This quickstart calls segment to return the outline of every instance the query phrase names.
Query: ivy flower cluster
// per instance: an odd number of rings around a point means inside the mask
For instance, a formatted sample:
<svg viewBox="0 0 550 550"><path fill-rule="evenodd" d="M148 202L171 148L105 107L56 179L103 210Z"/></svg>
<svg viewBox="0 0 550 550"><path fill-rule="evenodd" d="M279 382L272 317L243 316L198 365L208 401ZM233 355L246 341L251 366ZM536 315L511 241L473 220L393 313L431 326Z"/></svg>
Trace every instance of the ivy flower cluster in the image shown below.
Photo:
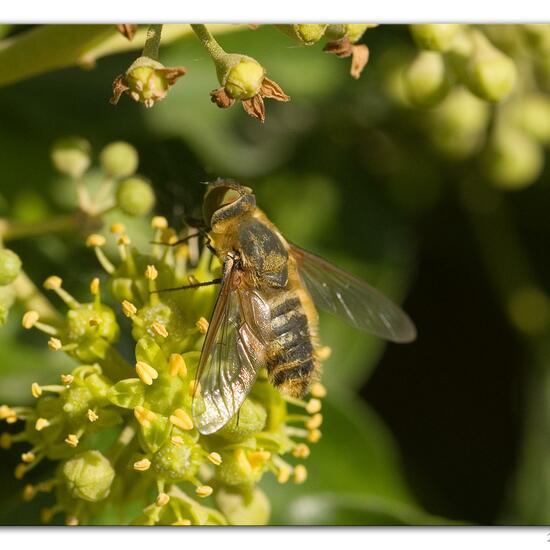
<svg viewBox="0 0 550 550"><path fill-rule="evenodd" d="M156 292L191 282L210 280L221 275L219 262L206 248L200 253L197 238L179 246L172 246L178 237L165 218L152 217L151 249L138 252L122 224L116 222L109 230L118 247L118 259L109 258L104 249L106 236L91 233L85 241L106 273L91 280L88 299L79 300L64 289L62 279L54 274L43 282L44 289L54 294L65 310L58 323L44 321L36 310L27 310L22 319L23 328L40 331L52 353L65 353L74 359L76 367L48 385L32 384L30 391L37 402L31 408L7 404L0 406L0 419L21 429L0 435L0 446L5 449L18 445L22 457L13 474L24 483L26 474L43 460L55 463L52 477L33 484L25 484L22 490L24 500L31 500L40 492L52 493L52 505L42 510L42 521L58 520L61 513L67 525L107 523L146 525L210 525L267 523L270 511L269 499L258 486L264 474L274 475L279 483L304 483L308 474L303 462L310 454L310 445L321 438L323 385L315 383L307 400L283 397L268 381L263 371L236 417L216 433L204 437L194 427L191 409L201 348L218 289L210 286L175 292ZM117 343L132 340L134 349L123 351Z"/></svg>
<svg viewBox="0 0 550 550"><path fill-rule="evenodd" d="M429 110L422 126L434 148L450 159L459 160L476 157L487 180L499 188L509 190L524 188L537 180L544 167L544 148L550 144L550 67L548 63L550 48L550 24L509 25L417 24L410 26L411 35L419 50L409 61L403 60L388 70L391 93L400 103Z"/></svg>
<svg viewBox="0 0 550 550"><path fill-rule="evenodd" d="M265 122L265 98L287 103L291 99L279 84L267 76L267 70L255 58L239 53L227 53L204 24L192 24L192 29L214 63L217 77L220 87L211 92L211 101L224 110L240 101L246 114L261 121ZM113 83L113 95L111 101L115 105L125 92L134 100L150 107L165 97L170 87L188 71L183 67L165 68L159 59L162 25L151 25L148 30L147 37L142 53L123 74L118 76ZM310 46L325 38L327 42L324 51L334 54L339 57L352 57L350 73L354 78L358 78L368 61L369 51L365 44L358 44L366 30L377 25L373 24L286 24L274 26L301 45ZM133 25L121 25L118 30L131 41L136 31Z"/></svg>

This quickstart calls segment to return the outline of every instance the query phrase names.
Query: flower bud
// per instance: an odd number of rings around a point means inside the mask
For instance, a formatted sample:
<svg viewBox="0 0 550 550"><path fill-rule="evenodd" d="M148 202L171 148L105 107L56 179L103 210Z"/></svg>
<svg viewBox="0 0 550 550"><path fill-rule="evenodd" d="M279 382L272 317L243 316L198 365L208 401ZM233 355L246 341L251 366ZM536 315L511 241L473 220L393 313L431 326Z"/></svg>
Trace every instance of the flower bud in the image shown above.
<svg viewBox="0 0 550 550"><path fill-rule="evenodd" d="M536 93L532 93L523 96L509 105L509 110L507 114L510 118L510 122L537 140L544 144L550 143L550 100L547 95Z"/></svg>
<svg viewBox="0 0 550 550"><path fill-rule="evenodd" d="M67 137L56 141L52 147L51 154L52 161L55 167L58 171L75 179L80 178L86 171L90 164L90 160L91 146L87 140L79 137Z"/></svg>
<svg viewBox="0 0 550 550"><path fill-rule="evenodd" d="M66 331L68 340L72 342L83 342L88 339L96 339L101 338L110 343L114 342L118 340L120 330L113 310L107 306L100 304L81 304L77 308L69 310L67 314L67 326Z"/></svg>
<svg viewBox="0 0 550 550"><path fill-rule="evenodd" d="M0 326L4 325L7 320L9 312L15 301L15 290L10 286L0 286Z"/></svg>
<svg viewBox="0 0 550 550"><path fill-rule="evenodd" d="M546 54L550 53L550 24L524 24L519 26L523 32L524 37L527 44L531 49L540 54Z"/></svg>
<svg viewBox="0 0 550 550"><path fill-rule="evenodd" d="M446 98L431 112L429 121L430 129L429 137L435 147L450 158L464 158L478 150L482 143L489 116L489 107L487 103L481 100L463 88L459 87L452 90Z"/></svg>
<svg viewBox="0 0 550 550"><path fill-rule="evenodd" d="M477 96L487 101L497 102L503 99L510 93L516 82L516 67L513 61L490 43L483 33L475 31L472 35L474 49L472 54L466 59L463 74L463 83Z"/></svg>
<svg viewBox="0 0 550 550"><path fill-rule="evenodd" d="M441 52L446 52L451 48L453 41L457 34L461 31L462 25L458 24L416 24L408 26L415 41L419 48Z"/></svg>
<svg viewBox="0 0 550 550"><path fill-rule="evenodd" d="M524 333L534 335L543 333L547 328L550 321L550 301L547 295L540 289L534 286L526 286L519 288L513 292L507 304L508 314L511 320L518 329Z"/></svg>
<svg viewBox="0 0 550 550"><path fill-rule="evenodd" d="M217 434L229 440L237 442L242 441L250 437L254 434L261 431L265 426L267 415L265 408L258 403L250 399L246 399L240 409L239 414L234 416Z"/></svg>
<svg viewBox="0 0 550 550"><path fill-rule="evenodd" d="M21 271L21 261L18 255L10 249L0 249L0 285L6 285L12 283Z"/></svg>
<svg viewBox="0 0 550 550"><path fill-rule="evenodd" d="M75 456L65 463L62 470L62 474L67 488L69 492L73 497L85 500L91 502L96 502L105 499L109 494L111 485L115 475L115 472L108 459L99 451L86 451Z"/></svg>
<svg viewBox="0 0 550 550"><path fill-rule="evenodd" d="M102 169L110 176L117 178L122 178L134 174L138 166L139 158L137 150L130 144L122 141L118 141L109 144L101 151L99 159Z"/></svg>
<svg viewBox="0 0 550 550"><path fill-rule="evenodd" d="M145 106L149 108L153 106L155 102L163 99L172 85L181 77L186 74L186 68L180 67L168 68L158 61L148 57L138 57L130 67L125 74L116 78L113 84L113 96L110 103L116 104L123 93L128 93L136 102L142 102Z"/></svg>
<svg viewBox="0 0 550 550"><path fill-rule="evenodd" d="M238 59L232 59L229 70L223 75L221 82L230 98L237 100L243 100L251 98L259 93L265 76L265 69L255 60L247 56L232 54L231 58L235 55Z"/></svg>
<svg viewBox="0 0 550 550"><path fill-rule="evenodd" d="M195 439L192 436L182 432L179 436L183 442L176 446L169 441L162 446L154 455L152 463L152 470L171 483L183 481L191 479L195 476L202 462L201 447L195 443Z"/></svg>
<svg viewBox="0 0 550 550"><path fill-rule="evenodd" d="M309 46L319 41L323 36L328 25L326 24L282 24L280 25L275 25L280 31L301 43Z"/></svg>
<svg viewBox="0 0 550 550"><path fill-rule="evenodd" d="M425 51L421 51L409 67L403 72L404 86L407 97L414 105L422 107L430 107L440 102L446 94L449 88L449 82L447 77L445 65L443 57L438 52Z"/></svg>
<svg viewBox="0 0 550 550"><path fill-rule="evenodd" d="M264 525L268 523L270 515L270 505L269 501L265 495L259 488L237 487L238 488L222 486L215 492L215 500L220 510L231 525Z"/></svg>
<svg viewBox="0 0 550 550"><path fill-rule="evenodd" d="M148 182L141 178L133 176L120 182L116 194L116 199L118 207L125 213L131 216L141 216L146 214L152 209L155 203L155 197L151 186Z"/></svg>
<svg viewBox="0 0 550 550"><path fill-rule="evenodd" d="M544 152L540 144L519 130L509 127L502 127L496 131L483 155L483 166L489 180L498 187L511 190L525 187L533 183L541 173L544 161Z"/></svg>

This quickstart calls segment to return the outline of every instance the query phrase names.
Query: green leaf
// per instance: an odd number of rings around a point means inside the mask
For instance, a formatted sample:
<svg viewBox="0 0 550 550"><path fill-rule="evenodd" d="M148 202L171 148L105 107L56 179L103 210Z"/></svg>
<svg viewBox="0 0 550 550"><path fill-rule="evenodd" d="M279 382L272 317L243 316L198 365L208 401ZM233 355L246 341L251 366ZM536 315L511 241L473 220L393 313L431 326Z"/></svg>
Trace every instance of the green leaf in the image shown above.
<svg viewBox="0 0 550 550"><path fill-rule="evenodd" d="M121 407L132 409L143 404L144 398L144 384L137 378L128 379L122 380L109 389L107 397L111 403Z"/></svg>

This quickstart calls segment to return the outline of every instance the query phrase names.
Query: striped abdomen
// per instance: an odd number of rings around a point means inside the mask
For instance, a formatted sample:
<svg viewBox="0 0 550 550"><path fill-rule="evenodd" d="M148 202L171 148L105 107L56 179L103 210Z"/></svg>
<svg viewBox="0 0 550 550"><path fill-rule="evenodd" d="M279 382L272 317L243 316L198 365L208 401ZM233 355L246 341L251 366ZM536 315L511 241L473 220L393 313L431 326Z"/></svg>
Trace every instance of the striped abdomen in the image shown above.
<svg viewBox="0 0 550 550"><path fill-rule="evenodd" d="M274 337L267 350L267 368L270 382L282 392L295 397L299 397L306 393L313 378L317 373L318 367L314 352L309 322L297 292L290 290L283 290L275 293L270 301L271 313L271 331Z"/></svg>

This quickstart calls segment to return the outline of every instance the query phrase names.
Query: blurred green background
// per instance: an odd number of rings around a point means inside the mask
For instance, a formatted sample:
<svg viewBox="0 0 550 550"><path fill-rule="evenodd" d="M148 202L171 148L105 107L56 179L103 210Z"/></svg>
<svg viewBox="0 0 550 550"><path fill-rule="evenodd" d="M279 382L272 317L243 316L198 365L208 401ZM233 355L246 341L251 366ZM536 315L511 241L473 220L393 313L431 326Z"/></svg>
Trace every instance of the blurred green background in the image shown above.
<svg viewBox="0 0 550 550"><path fill-rule="evenodd" d="M71 68L50 72L0 88L0 216L31 223L71 211L76 201L71 188L51 167L49 151L54 140L66 135L83 135L97 151L113 140L127 140L140 152L140 172L152 180L158 199L157 211L177 226L185 213L198 213L204 188L200 183L222 176L235 178L255 189L259 204L289 239L360 275L400 303L415 321L419 336L412 345L396 346L359 333L337 320L322 315L321 338L333 351L322 378L328 389L323 436L307 460L309 479L303 486L278 485L268 475L262 484L273 504L273 524L432 524L453 522L483 524L538 524L550 522L550 417L548 409L550 354L550 317L547 294L550 289L550 263L548 259L550 191L546 167L523 190L509 194L490 184L475 154L449 160L434 144L434 131L425 112L395 100L394 69L404 66L417 52L406 26L383 25L367 32L370 61L359 81L349 78L349 62L322 53L322 46L301 47L268 25L252 30L237 28L218 37L224 48L256 57L293 100L286 105L267 101L267 121L262 125L245 114L238 104L224 112L211 104L208 92L218 86L211 61L191 36L161 47L164 65L185 65L189 73L150 111L124 97L116 107L109 104L111 81L132 63L136 51L100 58L93 69ZM15 306L0 333L0 403L31 402L30 382L48 382L71 361L49 351L41 336L19 328L22 311ZM69 291L80 296L99 267L79 235L57 233L8 242L37 284L53 273L60 275ZM39 523L38 510L49 501L46 495L24 504L20 497L23 484L12 477L21 450L0 451L0 524ZM147 226L139 221L131 231L148 241ZM42 463L28 478L40 479L51 465Z"/></svg>

